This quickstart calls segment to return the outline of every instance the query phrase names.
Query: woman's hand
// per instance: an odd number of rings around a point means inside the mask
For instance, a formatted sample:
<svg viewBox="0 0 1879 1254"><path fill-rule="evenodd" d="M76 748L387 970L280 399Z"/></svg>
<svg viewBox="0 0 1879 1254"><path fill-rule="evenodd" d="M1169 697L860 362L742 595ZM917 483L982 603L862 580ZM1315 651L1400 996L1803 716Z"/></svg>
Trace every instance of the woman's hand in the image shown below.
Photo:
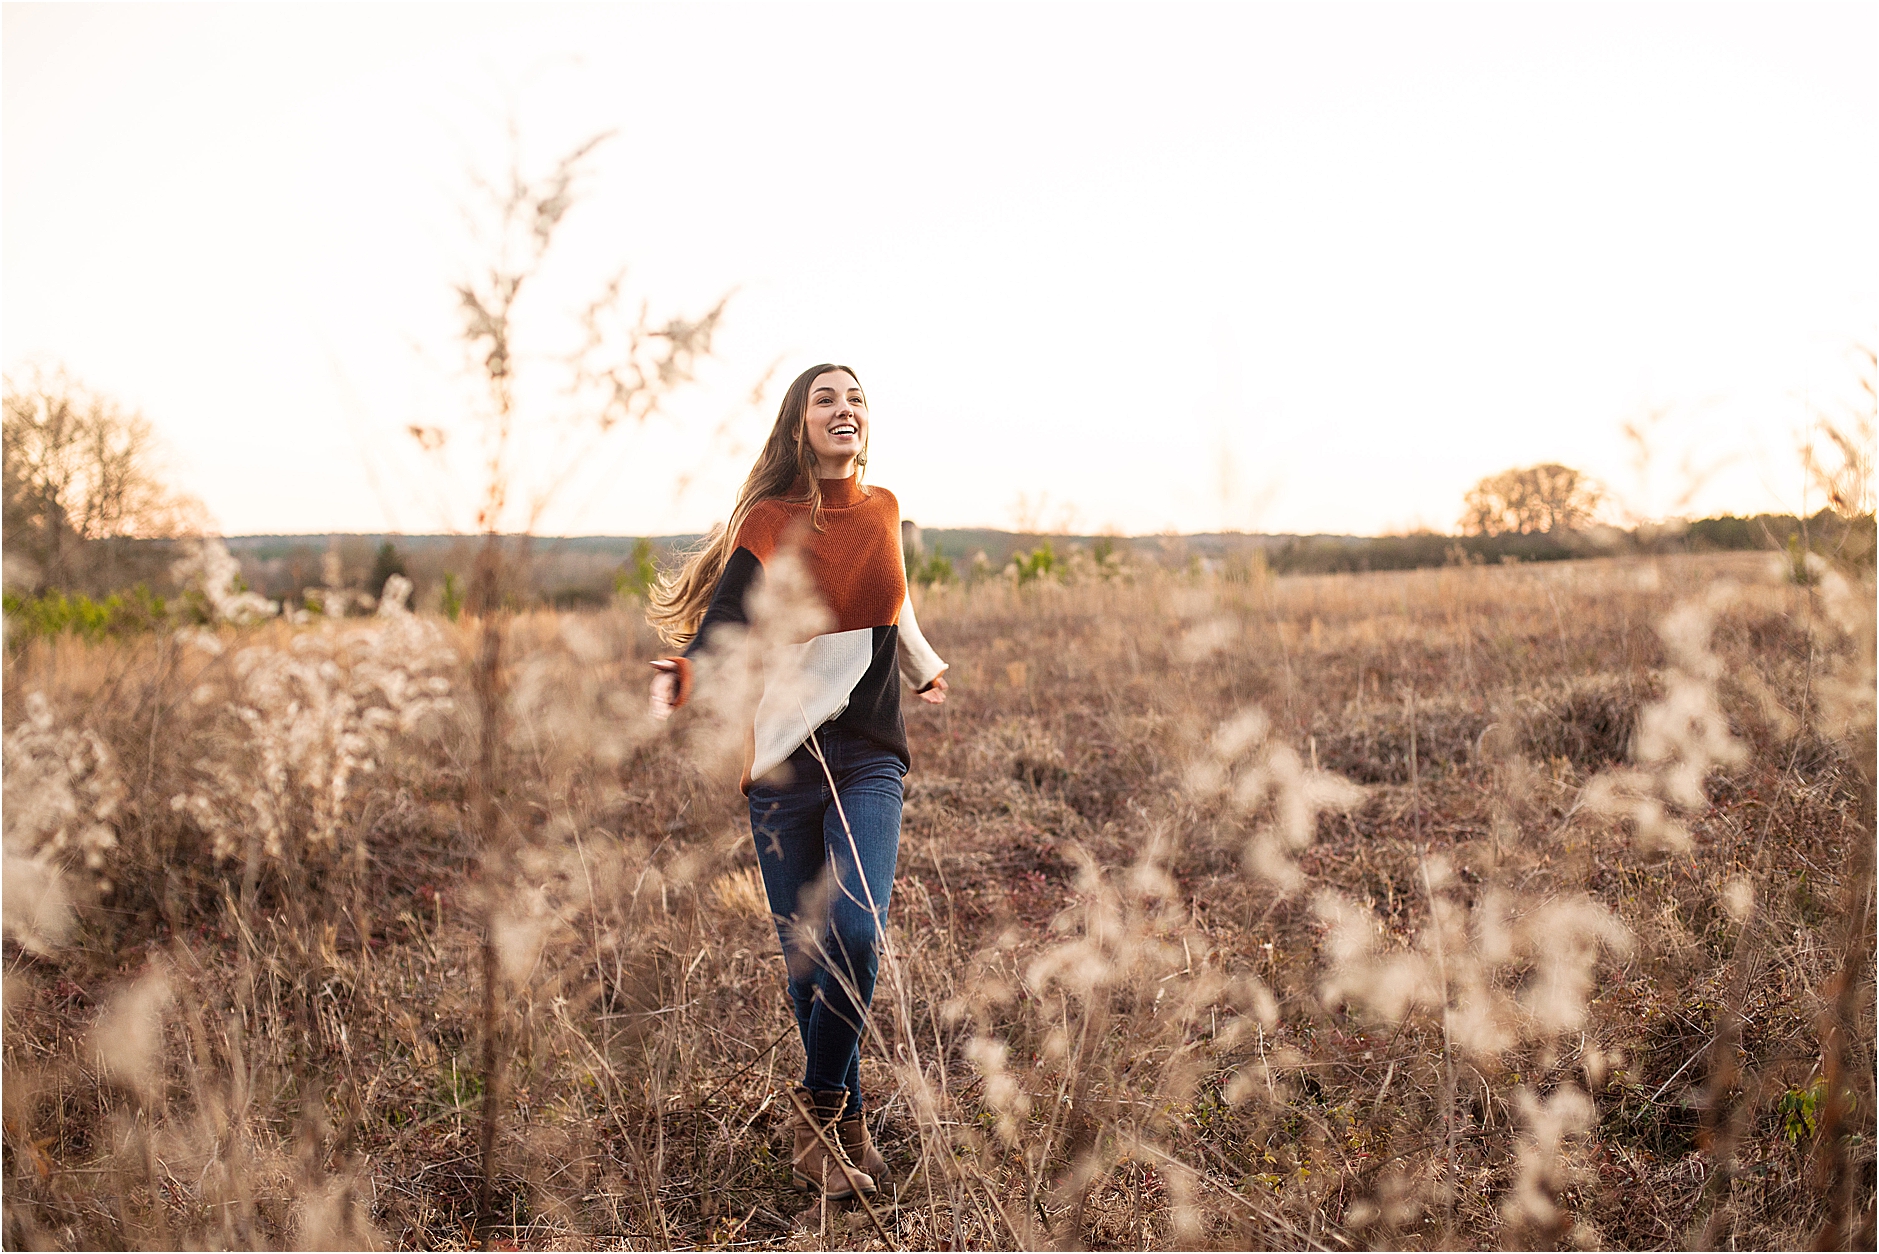
<svg viewBox="0 0 1879 1254"><path fill-rule="evenodd" d="M650 663L656 672L652 679L649 696L649 713L656 721L669 718L676 706L679 685L678 664L669 660L660 660Z"/></svg>
<svg viewBox="0 0 1879 1254"><path fill-rule="evenodd" d="M920 699L930 704L942 704L946 701L947 682L943 674L935 678L928 687L921 690L917 693Z"/></svg>

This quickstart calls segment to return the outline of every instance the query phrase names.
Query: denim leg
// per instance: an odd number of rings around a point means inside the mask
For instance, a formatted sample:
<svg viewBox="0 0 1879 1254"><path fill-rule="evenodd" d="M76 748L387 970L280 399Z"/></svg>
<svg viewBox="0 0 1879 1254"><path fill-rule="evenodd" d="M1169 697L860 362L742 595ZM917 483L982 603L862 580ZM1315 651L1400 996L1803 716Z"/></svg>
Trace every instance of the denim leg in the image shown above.
<svg viewBox="0 0 1879 1254"><path fill-rule="evenodd" d="M841 808L833 804L823 768L805 749L792 756L792 782L786 785L754 785L749 796L751 825L766 892L786 963L789 993L806 1056L804 1085L817 1092L848 1091L848 1114L860 1112L859 1045L878 972L879 950L897 858L904 768L895 755L851 736L825 729L819 739L836 781Z"/></svg>
<svg viewBox="0 0 1879 1254"><path fill-rule="evenodd" d="M780 787L754 786L749 797L752 828L766 895L786 963L788 992L805 1051L808 1045L812 1012L820 985L820 966L815 954L815 935L823 929L811 890L823 874L826 861L821 830L827 791L820 781L806 780L801 784Z"/></svg>
<svg viewBox="0 0 1879 1254"><path fill-rule="evenodd" d="M831 876L819 998L812 1007L806 1043L808 1086L819 1091L848 1090L847 1114L859 1113L862 1107L858 1062L860 1042L878 974L880 950L897 858L904 770L898 759L885 751L838 741L843 752L831 754L841 806L828 805L822 827Z"/></svg>

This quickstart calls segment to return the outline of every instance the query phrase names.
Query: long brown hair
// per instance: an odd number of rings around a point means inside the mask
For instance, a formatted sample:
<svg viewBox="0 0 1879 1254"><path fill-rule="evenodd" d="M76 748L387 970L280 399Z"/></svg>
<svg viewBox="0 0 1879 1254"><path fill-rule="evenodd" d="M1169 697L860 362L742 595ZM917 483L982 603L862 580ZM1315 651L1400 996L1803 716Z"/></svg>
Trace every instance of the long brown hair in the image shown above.
<svg viewBox="0 0 1879 1254"><path fill-rule="evenodd" d="M806 409L812 385L821 374L844 371L859 384L858 374L848 366L824 362L803 372L790 385L781 402L776 422L737 496L728 523L713 529L677 570L664 573L650 592L647 620L668 644L681 647L695 637L717 582L737 545L737 537L755 505L770 499L806 500L810 506L810 521L817 531L822 530L822 493L818 482L816 457L806 435ZM866 442L856 461L858 482L866 463Z"/></svg>

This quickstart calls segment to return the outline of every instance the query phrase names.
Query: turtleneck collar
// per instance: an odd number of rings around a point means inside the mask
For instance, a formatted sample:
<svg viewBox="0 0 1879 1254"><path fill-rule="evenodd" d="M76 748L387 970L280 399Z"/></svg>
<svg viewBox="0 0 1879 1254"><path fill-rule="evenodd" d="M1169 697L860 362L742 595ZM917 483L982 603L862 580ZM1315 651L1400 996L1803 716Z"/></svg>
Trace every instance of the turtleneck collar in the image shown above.
<svg viewBox="0 0 1879 1254"><path fill-rule="evenodd" d="M856 474L840 479L819 478L818 483L825 507L840 508L858 504L866 499L858 483Z"/></svg>

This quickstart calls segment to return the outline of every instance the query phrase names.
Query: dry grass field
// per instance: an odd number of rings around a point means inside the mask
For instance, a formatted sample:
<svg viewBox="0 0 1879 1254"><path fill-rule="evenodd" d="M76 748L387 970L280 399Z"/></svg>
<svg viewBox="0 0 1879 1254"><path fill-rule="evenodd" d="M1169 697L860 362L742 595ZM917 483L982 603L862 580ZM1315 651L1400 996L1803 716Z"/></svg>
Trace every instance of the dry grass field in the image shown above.
<svg viewBox="0 0 1879 1254"><path fill-rule="evenodd" d="M5 1247L869 1247L1873 1247L1873 584L1823 567L1803 586L1764 554L1230 581L1166 576L929 590L920 606L926 634L955 668L948 704L906 706L913 752L891 938L862 1069L893 1180L870 1207L811 1207L789 1188L780 1089L801 1067L731 756L736 708L690 708L661 728L642 711L652 636L633 610L512 619L505 644L503 758L495 799L510 853L492 863L470 818L472 625L398 615L86 643L68 636L9 650L6 663ZM478 1215L486 1043L502 1062L493 1214ZM484 939L501 980L484 1002Z"/></svg>

